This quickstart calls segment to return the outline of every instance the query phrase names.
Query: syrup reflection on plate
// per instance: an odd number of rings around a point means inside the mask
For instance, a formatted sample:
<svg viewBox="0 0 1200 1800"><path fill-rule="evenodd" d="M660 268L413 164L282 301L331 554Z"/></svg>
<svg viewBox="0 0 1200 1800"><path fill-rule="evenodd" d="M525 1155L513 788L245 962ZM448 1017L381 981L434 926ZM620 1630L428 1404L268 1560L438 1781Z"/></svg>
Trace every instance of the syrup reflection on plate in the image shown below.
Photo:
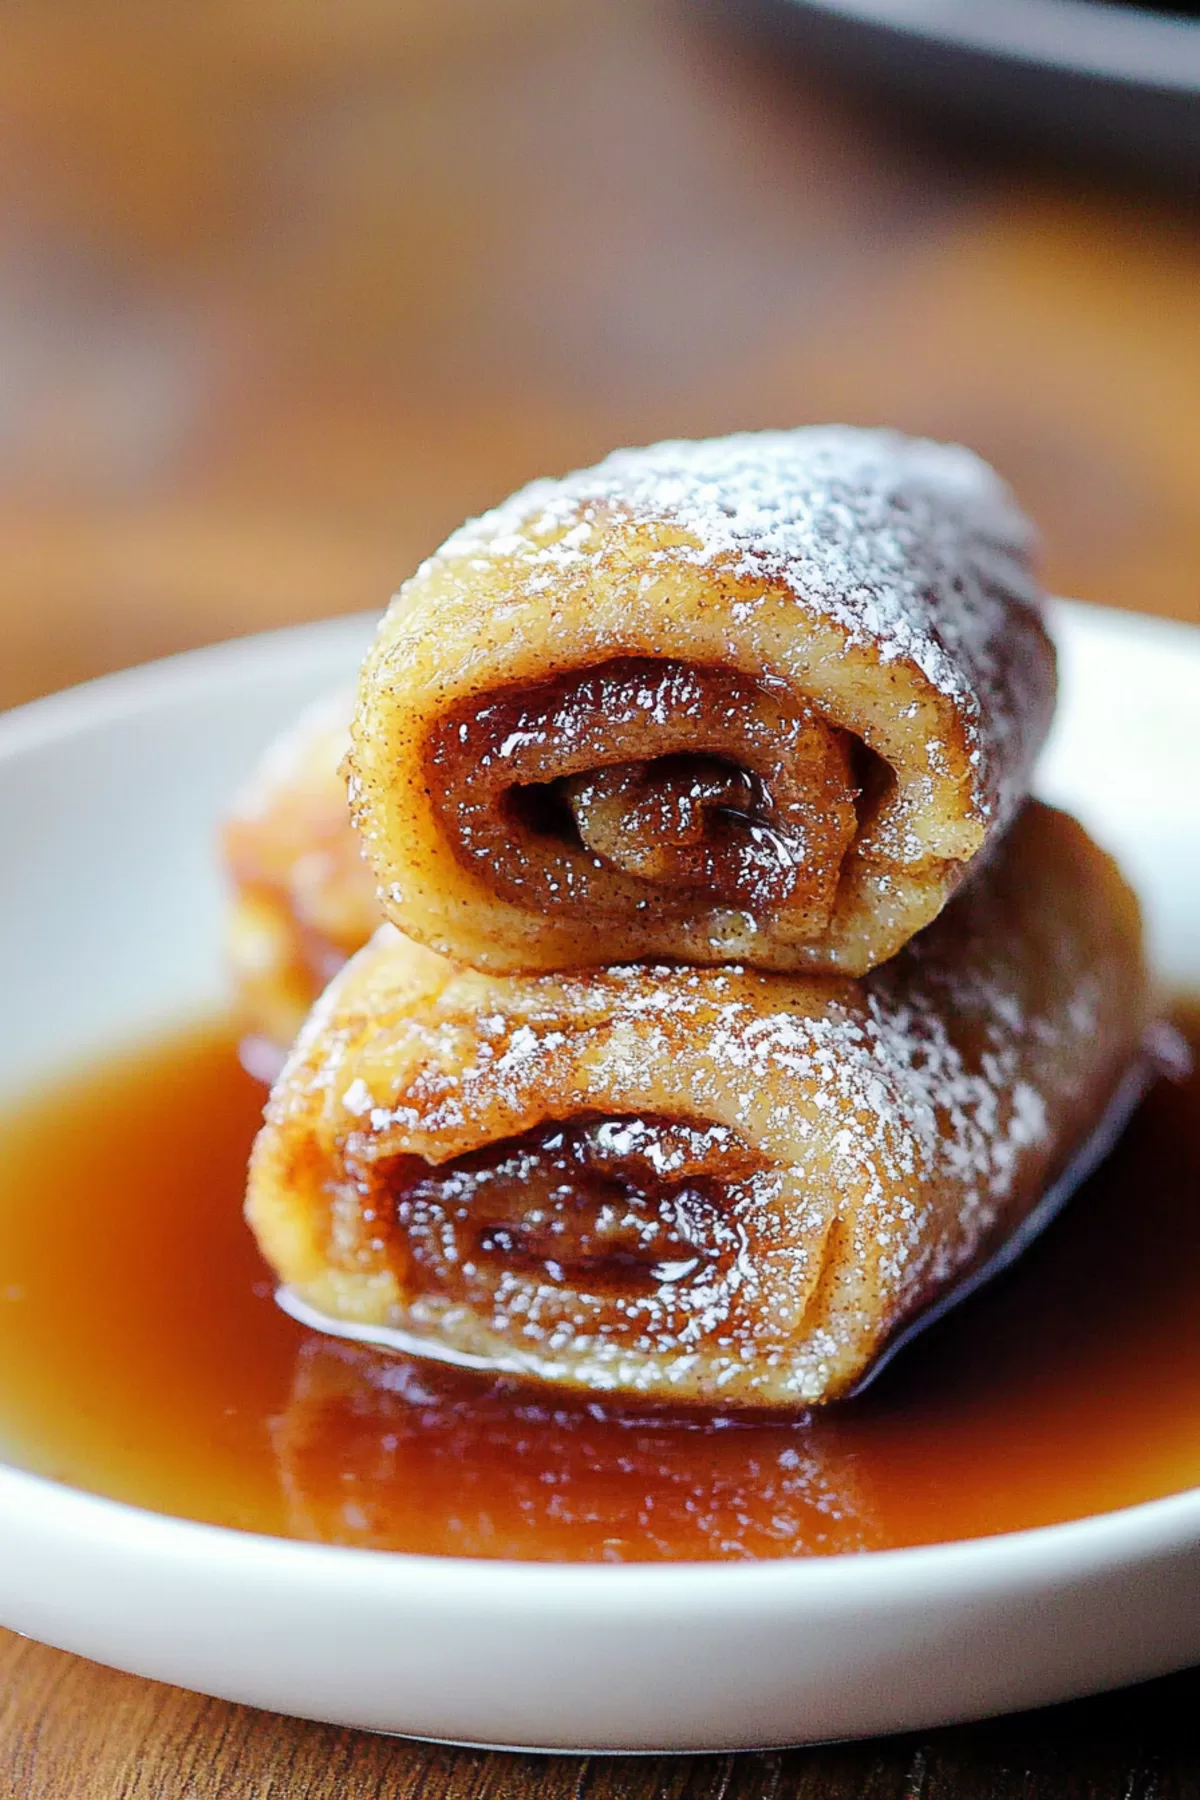
<svg viewBox="0 0 1200 1800"><path fill-rule="evenodd" d="M337 1340L311 1337L298 1352L291 1398L272 1430L292 1531L298 1536L341 1545L479 1557L583 1561L754 1558L864 1550L873 1546L870 1506L858 1465L833 1418L744 1421L698 1414L633 1411L539 1396L535 1390Z"/></svg>

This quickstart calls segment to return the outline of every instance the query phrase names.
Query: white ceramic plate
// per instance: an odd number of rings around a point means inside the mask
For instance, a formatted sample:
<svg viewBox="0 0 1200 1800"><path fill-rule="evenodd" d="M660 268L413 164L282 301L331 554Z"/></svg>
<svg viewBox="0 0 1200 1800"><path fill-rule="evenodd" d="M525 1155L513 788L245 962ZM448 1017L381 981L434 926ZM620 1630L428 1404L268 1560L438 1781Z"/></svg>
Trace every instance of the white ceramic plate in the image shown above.
<svg viewBox="0 0 1200 1800"><path fill-rule="evenodd" d="M764 1565L566 1566L472 1562L323 1547L254 1536L138 1511L0 1465L0 1623L127 1670L256 1705L351 1725L464 1741L573 1749L695 1750L755 1746L914 1728L1043 1703L1161 1673L1200 1658L1200 1491L1067 1525L944 1546ZM220 998L220 887L212 865L212 832L225 800L266 740L314 694L345 677L361 654L370 626L354 619L224 645L49 698L0 720L0 1018L0 1095L11 1097L64 1063L211 1008ZM1200 749L1195 728L1200 680L1200 633L1150 620L1063 606L1064 702L1042 787L1074 808L1129 867L1147 903L1154 955L1170 980L1200 986Z"/></svg>

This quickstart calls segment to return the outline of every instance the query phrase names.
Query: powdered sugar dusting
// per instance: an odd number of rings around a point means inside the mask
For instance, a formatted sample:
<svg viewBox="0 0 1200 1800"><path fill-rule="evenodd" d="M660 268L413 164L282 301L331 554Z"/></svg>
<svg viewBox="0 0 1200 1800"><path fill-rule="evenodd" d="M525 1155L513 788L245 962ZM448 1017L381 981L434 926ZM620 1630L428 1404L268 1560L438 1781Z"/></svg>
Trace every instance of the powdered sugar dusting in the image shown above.
<svg viewBox="0 0 1200 1800"><path fill-rule="evenodd" d="M645 554L645 579L654 580L660 564L687 562L722 572L746 589L732 603L735 624L769 596L785 593L815 621L836 627L847 646L867 649L883 663L910 662L957 709L977 761L981 810L1010 812L1023 790L1026 769L1007 782L1011 744L1026 718L1029 674L1002 654L1014 604L1037 608L1042 595L1029 567L1034 535L1005 485L983 461L967 450L885 431L824 426L697 441L676 440L615 452L595 467L557 480L538 480L451 536L438 557L513 557L531 588L548 585L596 552L597 531L614 514L673 527L669 542Z"/></svg>

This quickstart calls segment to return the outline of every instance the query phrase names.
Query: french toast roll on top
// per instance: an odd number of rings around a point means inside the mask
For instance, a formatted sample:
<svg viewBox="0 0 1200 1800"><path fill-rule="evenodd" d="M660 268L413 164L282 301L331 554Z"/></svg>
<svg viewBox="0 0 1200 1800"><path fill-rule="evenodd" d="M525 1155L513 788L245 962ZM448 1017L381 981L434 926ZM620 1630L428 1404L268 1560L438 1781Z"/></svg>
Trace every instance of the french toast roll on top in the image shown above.
<svg viewBox="0 0 1200 1800"><path fill-rule="evenodd" d="M506 973L569 969L644 958L860 975L886 959L938 913L969 867L1002 833L1022 803L1054 703L1054 661L1030 564L1030 531L1000 479L971 453L886 432L824 427L621 450L590 470L533 484L454 534L396 595L361 675L349 778L353 809L386 915L409 936L472 967Z"/></svg>
<svg viewBox="0 0 1200 1800"><path fill-rule="evenodd" d="M520 977L463 969L386 926L334 981L312 1014L275 1089L252 1157L247 1210L262 1249L292 1294L333 1326L401 1333L400 1346L565 1385L746 1406L816 1404L850 1392L899 1332L1008 1241L1102 1116L1137 1050L1147 1005L1137 906L1112 863L1067 816L1032 802L935 923L865 979L647 965Z"/></svg>

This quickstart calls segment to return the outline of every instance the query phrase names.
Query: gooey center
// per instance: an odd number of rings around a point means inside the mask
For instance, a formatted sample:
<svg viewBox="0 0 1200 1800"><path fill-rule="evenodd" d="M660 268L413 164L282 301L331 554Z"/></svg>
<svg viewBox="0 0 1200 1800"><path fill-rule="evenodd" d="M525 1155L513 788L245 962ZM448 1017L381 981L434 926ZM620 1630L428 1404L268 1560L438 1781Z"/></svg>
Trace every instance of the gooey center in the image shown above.
<svg viewBox="0 0 1200 1800"><path fill-rule="evenodd" d="M651 1118L620 1117L554 1122L436 1169L407 1160L391 1177L393 1215L404 1250L402 1286L407 1304L430 1301L468 1308L496 1330L542 1339L564 1328L662 1344L688 1335L688 1322L725 1318L745 1274L748 1216L773 1178L750 1148L727 1128Z"/></svg>
<svg viewBox="0 0 1200 1800"><path fill-rule="evenodd" d="M779 689L733 670L640 658L623 658L473 701L447 714L432 735L427 754L430 784L462 859L479 866L494 891L521 904L597 916L649 907L662 918L681 918L713 906L775 916L794 937L817 936L831 917L841 865L857 829L856 745L849 735Z"/></svg>

